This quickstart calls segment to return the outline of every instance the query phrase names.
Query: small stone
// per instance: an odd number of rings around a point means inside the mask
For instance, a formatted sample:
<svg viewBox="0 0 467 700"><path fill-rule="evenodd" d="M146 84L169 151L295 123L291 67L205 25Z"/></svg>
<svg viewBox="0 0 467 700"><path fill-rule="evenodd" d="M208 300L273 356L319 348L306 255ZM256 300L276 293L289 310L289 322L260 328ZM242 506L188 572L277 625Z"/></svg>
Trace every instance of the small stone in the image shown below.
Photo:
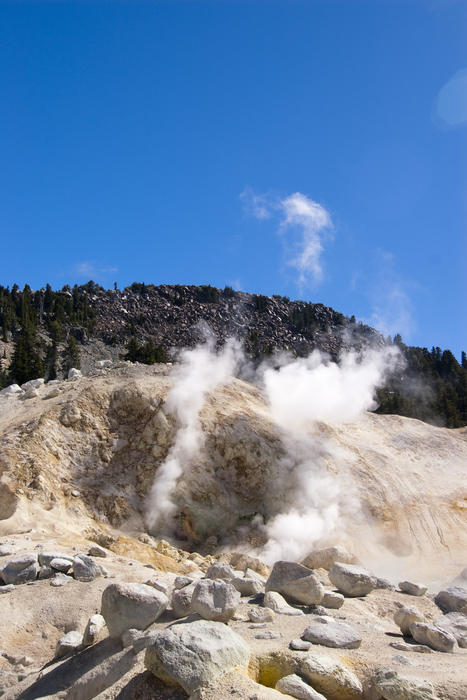
<svg viewBox="0 0 467 700"><path fill-rule="evenodd" d="M73 380L82 377L82 373L79 369L73 368L71 368L68 372L67 376L68 380Z"/></svg>
<svg viewBox="0 0 467 700"><path fill-rule="evenodd" d="M178 590L192 583L195 580L187 576L177 576L174 581L174 587L177 591Z"/></svg>
<svg viewBox="0 0 467 700"><path fill-rule="evenodd" d="M410 627L413 622L424 622L424 617L414 606L403 606L397 610L394 615L394 621L401 631L403 635L407 636L411 634Z"/></svg>
<svg viewBox="0 0 467 700"><path fill-rule="evenodd" d="M291 674L280 679L276 684L275 688L282 693L293 698L300 700L327 700L324 696L316 691L299 676L295 674Z"/></svg>
<svg viewBox="0 0 467 700"><path fill-rule="evenodd" d="M93 614L89 619L87 623L83 637L83 646L90 646L94 644L99 640L100 633L106 625L105 620L102 615L98 614Z"/></svg>
<svg viewBox="0 0 467 700"><path fill-rule="evenodd" d="M342 593L346 596L351 597L359 597L364 596L371 592L375 587L375 577L368 571L362 567L354 565L348 564L335 563L329 573L329 577L334 586Z"/></svg>
<svg viewBox="0 0 467 700"><path fill-rule="evenodd" d="M205 579L198 582L194 587L191 605L191 609L205 619L213 621L226 622L232 618L240 602L240 594L231 584L219 579L213 580L209 579Z"/></svg>
<svg viewBox="0 0 467 700"><path fill-rule="evenodd" d="M79 554L73 559L73 574L75 579L80 581L89 582L101 576L101 569L91 558L85 555Z"/></svg>
<svg viewBox="0 0 467 700"><path fill-rule="evenodd" d="M269 608L278 614L293 616L305 615L304 614L303 610L290 606L280 594L274 591L267 591L264 596L263 605L267 608Z"/></svg>
<svg viewBox="0 0 467 700"><path fill-rule="evenodd" d="M146 581L145 584L163 593L168 596L169 594L169 589L168 587L165 583L161 582L156 579L153 578Z"/></svg>
<svg viewBox="0 0 467 700"><path fill-rule="evenodd" d="M355 556L343 547L339 546L335 546L313 551L302 561L303 565L311 569L326 569L328 572L336 562L351 564L355 564L357 560Z"/></svg>
<svg viewBox="0 0 467 700"><path fill-rule="evenodd" d="M35 581L39 572L39 566L37 554L33 553L26 553L17 555L7 562L7 563L0 572L3 579L6 584L20 585L29 582Z"/></svg>
<svg viewBox="0 0 467 700"><path fill-rule="evenodd" d="M5 594L11 592L13 589L14 591L15 585L13 584L8 584L6 585L0 586L0 594Z"/></svg>
<svg viewBox="0 0 467 700"><path fill-rule="evenodd" d="M282 561L278 561L274 565L265 587L267 592L275 592L279 593L286 598L289 598L296 602L308 605L316 605L321 603L324 593L324 588L313 571L306 567L294 562Z"/></svg>
<svg viewBox="0 0 467 700"><path fill-rule="evenodd" d="M70 631L59 640L56 647L55 654L55 658L60 658L79 649L82 645L83 635L76 631Z"/></svg>
<svg viewBox="0 0 467 700"><path fill-rule="evenodd" d="M242 596L253 596L264 591L264 584L258 580L253 578L242 578L238 577L231 580L231 583Z"/></svg>
<svg viewBox="0 0 467 700"><path fill-rule="evenodd" d="M314 644L320 644L328 647L348 649L355 649L360 646L362 639L361 635L352 627L348 624L325 618L319 618L318 622L306 628L302 636L304 640L312 642Z"/></svg>
<svg viewBox="0 0 467 700"><path fill-rule="evenodd" d="M404 651L410 651L420 653L432 653L432 649L425 645L419 644L409 644L405 642L390 642L389 646L397 650Z"/></svg>
<svg viewBox="0 0 467 700"><path fill-rule="evenodd" d="M451 612L462 612L467 615L467 589L459 586L453 586L439 592L435 598L435 602L442 611L446 613Z"/></svg>
<svg viewBox="0 0 467 700"><path fill-rule="evenodd" d="M294 639L290 642L289 646L291 649L301 651L307 651L312 647L312 643L301 639Z"/></svg>
<svg viewBox="0 0 467 700"><path fill-rule="evenodd" d="M107 556L107 551L102 547L96 544L95 544L90 547L88 551L88 555L94 557L99 557L106 558Z"/></svg>
<svg viewBox="0 0 467 700"><path fill-rule="evenodd" d="M282 637L282 634L278 632L270 630L263 630L254 635L255 640L256 639L263 640L269 640L278 639Z"/></svg>
<svg viewBox="0 0 467 700"><path fill-rule="evenodd" d="M324 608L335 609L340 609L344 603L345 598L342 594L332 591L325 591L321 604Z"/></svg>
<svg viewBox="0 0 467 700"><path fill-rule="evenodd" d="M50 584L53 587L60 587L67 584L72 582L73 578L62 573L58 573L51 579Z"/></svg>
<svg viewBox="0 0 467 700"><path fill-rule="evenodd" d="M206 574L206 578L213 579L220 579L228 581L236 577L236 573L229 565L222 562L216 562L207 569Z"/></svg>
<svg viewBox="0 0 467 700"><path fill-rule="evenodd" d="M275 618L275 614L273 610L269 608L258 607L250 607L247 613L250 621L254 623L263 623L272 622Z"/></svg>
<svg viewBox="0 0 467 700"><path fill-rule="evenodd" d="M391 669L383 669L378 671L374 680L374 685L383 698L390 700L440 700L435 693L432 685L428 682L423 680L413 679L414 680L399 677L397 673Z"/></svg>
<svg viewBox="0 0 467 700"><path fill-rule="evenodd" d="M50 568L61 572L66 573L70 570L72 566L72 562L67 559L57 558L53 558L50 563Z"/></svg>
<svg viewBox="0 0 467 700"><path fill-rule="evenodd" d="M405 593L415 596L419 597L424 595L427 591L427 587L422 584L415 583L407 581L403 581L398 584L400 590Z"/></svg>

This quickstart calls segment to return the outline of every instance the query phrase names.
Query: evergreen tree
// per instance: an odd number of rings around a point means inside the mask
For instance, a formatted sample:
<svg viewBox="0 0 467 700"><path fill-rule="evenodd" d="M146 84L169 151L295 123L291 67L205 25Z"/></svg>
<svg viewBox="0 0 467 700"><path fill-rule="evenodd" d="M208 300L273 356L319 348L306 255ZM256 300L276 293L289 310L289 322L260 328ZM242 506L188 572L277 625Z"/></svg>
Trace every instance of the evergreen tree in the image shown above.
<svg viewBox="0 0 467 700"><path fill-rule="evenodd" d="M79 350L77 342L75 338L70 334L68 338L67 342L62 355L62 370L66 373L72 368L78 369L80 366L80 361Z"/></svg>
<svg viewBox="0 0 467 700"><path fill-rule="evenodd" d="M33 328L30 326L22 330L18 337L10 368L10 379L18 384L22 384L32 379L42 377L44 372L44 365L35 344L35 334Z"/></svg>

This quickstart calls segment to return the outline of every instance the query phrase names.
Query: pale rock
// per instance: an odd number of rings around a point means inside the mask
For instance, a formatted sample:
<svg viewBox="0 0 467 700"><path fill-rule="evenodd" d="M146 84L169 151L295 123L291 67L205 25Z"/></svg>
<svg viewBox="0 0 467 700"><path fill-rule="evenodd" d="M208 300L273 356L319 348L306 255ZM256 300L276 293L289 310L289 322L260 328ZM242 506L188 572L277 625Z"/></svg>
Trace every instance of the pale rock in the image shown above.
<svg viewBox="0 0 467 700"><path fill-rule="evenodd" d="M147 585L150 586L157 590L158 590L163 593L167 596L169 596L169 590L168 586L164 583L156 579L152 578L144 582L146 586Z"/></svg>
<svg viewBox="0 0 467 700"><path fill-rule="evenodd" d="M81 417L81 412L79 408L73 404L68 403L63 406L59 415L59 419L62 424L66 427L70 427L74 425L80 421Z"/></svg>
<svg viewBox="0 0 467 700"><path fill-rule="evenodd" d="M216 562L209 567L206 572L206 578L213 579L213 580L218 579L229 581L237 576L236 572L227 564L222 562Z"/></svg>
<svg viewBox="0 0 467 700"><path fill-rule="evenodd" d="M13 546L6 544L0 544L0 557L8 556L12 556L17 550Z"/></svg>
<svg viewBox="0 0 467 700"><path fill-rule="evenodd" d="M357 561L356 557L342 546L335 546L313 551L302 561L303 565L311 569L324 569L329 571L336 562L351 564L355 564Z"/></svg>
<svg viewBox="0 0 467 700"><path fill-rule="evenodd" d="M79 553L73 560L73 574L75 579L80 581L89 582L101 576L102 574L101 568L89 557Z"/></svg>
<svg viewBox="0 0 467 700"><path fill-rule="evenodd" d="M300 673L317 691L322 693L329 700L356 700L362 697L363 691L362 685L358 677L343 664L330 657L321 654L309 653L305 657L299 664L298 669Z"/></svg>
<svg viewBox="0 0 467 700"><path fill-rule="evenodd" d="M312 647L312 643L301 639L292 639L289 645L289 646L292 650L303 651L307 651Z"/></svg>
<svg viewBox="0 0 467 700"><path fill-rule="evenodd" d="M424 622L425 620L424 616L413 606L401 606L394 614L394 622L400 629L403 635L407 636L411 635L410 626L415 622Z"/></svg>
<svg viewBox="0 0 467 700"><path fill-rule="evenodd" d="M11 592L13 589L14 591L15 585L13 584L8 584L6 585L0 585L0 594L5 594Z"/></svg>
<svg viewBox="0 0 467 700"><path fill-rule="evenodd" d="M17 555L8 561L1 571L1 575L5 583L8 584L20 585L31 581L35 581L40 569L37 554L33 553L26 553Z"/></svg>
<svg viewBox="0 0 467 700"><path fill-rule="evenodd" d="M323 598L324 592L324 588L315 574L315 573L306 567L294 562L278 561L274 565L265 587L267 592L274 591L297 602L307 605L319 604Z"/></svg>
<svg viewBox="0 0 467 700"><path fill-rule="evenodd" d="M100 634L106 625L105 620L103 616L99 614L93 614L89 619L86 626L83 637L83 646L87 647L93 645L98 641Z"/></svg>
<svg viewBox="0 0 467 700"><path fill-rule="evenodd" d="M435 620L434 625L440 629L450 633L456 638L459 647L463 648L467 648L467 615L459 612L452 612L441 616Z"/></svg>
<svg viewBox="0 0 467 700"><path fill-rule="evenodd" d="M167 607L169 598L163 593L143 584L133 583L112 583L104 590L102 596L101 613L104 618L111 637L120 637L124 631L131 628L143 630L157 620Z"/></svg>
<svg viewBox="0 0 467 700"><path fill-rule="evenodd" d="M295 608L289 605L279 592L271 591L267 591L264 596L263 605L278 614L293 616L304 615L304 612L300 609Z"/></svg>
<svg viewBox="0 0 467 700"><path fill-rule="evenodd" d="M54 575L55 577L56 571L50 566L41 566L39 571L38 578L40 580L48 579L53 577Z"/></svg>
<svg viewBox="0 0 467 700"><path fill-rule="evenodd" d="M376 675L374 682L375 687L384 700L439 700L439 698L435 693L432 685L427 681L415 679L408 679L398 676L397 672L390 669L382 669Z"/></svg>
<svg viewBox="0 0 467 700"><path fill-rule="evenodd" d="M89 548L88 552L88 556L106 558L107 556L107 551L102 547L100 545L94 544Z"/></svg>
<svg viewBox="0 0 467 700"><path fill-rule="evenodd" d="M17 384L12 384L0 391L0 395L7 397L23 393L21 387Z"/></svg>
<svg viewBox="0 0 467 700"><path fill-rule="evenodd" d="M134 641L132 645L136 654L143 650L154 644L158 635L160 634L160 630L153 630L139 635Z"/></svg>
<svg viewBox="0 0 467 700"><path fill-rule="evenodd" d="M274 621L275 617L275 613L271 608L259 607L252 607L248 609L248 619L255 624L259 624Z"/></svg>
<svg viewBox="0 0 467 700"><path fill-rule="evenodd" d="M242 578L238 577L231 580L231 583L242 596L253 596L263 591L264 589L264 584L260 581L255 578Z"/></svg>
<svg viewBox="0 0 467 700"><path fill-rule="evenodd" d="M61 394L61 389L58 387L54 387L46 394L45 399L55 398Z"/></svg>
<svg viewBox="0 0 467 700"><path fill-rule="evenodd" d="M173 591L172 595L171 606L175 618L182 618L188 616L192 611L191 605L194 589L197 582L194 582L184 587Z"/></svg>
<svg viewBox="0 0 467 700"><path fill-rule="evenodd" d="M260 640L273 640L282 638L282 634L279 632L271 630L264 630L259 632L254 635L254 638Z"/></svg>
<svg viewBox="0 0 467 700"><path fill-rule="evenodd" d="M191 604L191 609L205 619L220 622L226 622L232 618L240 602L240 593L230 584L220 579L213 580L209 579L204 579L195 584Z"/></svg>
<svg viewBox="0 0 467 700"><path fill-rule="evenodd" d="M177 576L174 581L174 587L177 591L178 590L193 583L194 579L190 577L186 576Z"/></svg>
<svg viewBox="0 0 467 700"><path fill-rule="evenodd" d="M246 671L250 656L249 647L243 639L226 625L218 622L199 620L194 622L177 624L163 630L157 637L153 645L147 648L145 658L145 667L165 683L178 684L189 694L217 679L233 669L242 668Z"/></svg>
<svg viewBox="0 0 467 700"><path fill-rule="evenodd" d="M53 587L61 587L73 581L73 577L67 575L60 572L59 572L51 579L50 584Z"/></svg>
<svg viewBox="0 0 467 700"><path fill-rule="evenodd" d="M434 600L443 612L462 612L467 614L467 589L459 586L454 586L441 591L437 595Z"/></svg>
<svg viewBox="0 0 467 700"><path fill-rule="evenodd" d="M394 590L395 590L395 587L390 580L385 578L379 577L375 577L375 589Z"/></svg>
<svg viewBox="0 0 467 700"><path fill-rule="evenodd" d="M421 622L413 622L410 626L410 632L412 636L418 643L426 645L437 651L448 652L452 652L456 644L456 639L452 634L432 625Z"/></svg>
<svg viewBox="0 0 467 700"><path fill-rule="evenodd" d="M375 577L367 570L362 567L356 565L348 564L335 563L332 567L329 573L329 578L334 586L342 593L346 596L351 597L359 597L364 596L371 592L375 587Z"/></svg>
<svg viewBox="0 0 467 700"><path fill-rule="evenodd" d="M72 562L69 559L55 558L50 561L50 568L63 573L68 573L72 566Z"/></svg>
<svg viewBox="0 0 467 700"><path fill-rule="evenodd" d="M32 388L27 389L24 394L24 399L30 399L35 398L39 396L39 390L36 388L30 387Z"/></svg>
<svg viewBox="0 0 467 700"><path fill-rule="evenodd" d="M63 553L57 552L47 551L43 551L38 554L39 565L46 566L50 567L52 559L63 559L68 561L73 565L73 557L67 555Z"/></svg>
<svg viewBox="0 0 467 700"><path fill-rule="evenodd" d="M351 626L343 622L339 622L329 618L318 618L316 623L306 628L302 636L304 640L308 641L312 643L334 648L355 649L360 646L362 639L361 635Z"/></svg>
<svg viewBox="0 0 467 700"><path fill-rule="evenodd" d="M44 378L38 378L36 379L30 380L21 385L21 389L24 391L28 391L30 389L38 389L42 386L44 385Z"/></svg>
<svg viewBox="0 0 467 700"><path fill-rule="evenodd" d="M67 376L68 380L73 380L82 377L82 372L78 369L74 368L70 368L70 369Z"/></svg>
<svg viewBox="0 0 467 700"><path fill-rule="evenodd" d="M332 591L325 591L321 604L324 608L333 609L340 609L344 603L345 598L342 594Z"/></svg>
<svg viewBox="0 0 467 700"><path fill-rule="evenodd" d="M427 587L422 584L407 581L403 581L398 584L401 591L410 595L419 597L424 595L427 591Z"/></svg>
<svg viewBox="0 0 467 700"><path fill-rule="evenodd" d="M284 694L299 700L327 700L324 696L313 689L310 685L306 683L297 674L292 674L282 678L276 683L275 688Z"/></svg>
<svg viewBox="0 0 467 700"><path fill-rule="evenodd" d="M397 650L404 651L410 651L420 653L432 653L432 649L425 645L419 644L411 644L404 642L390 642L389 646Z"/></svg>
<svg viewBox="0 0 467 700"><path fill-rule="evenodd" d="M83 635L77 631L70 631L61 638L57 643L55 653L55 658L60 658L81 648L83 640Z"/></svg>

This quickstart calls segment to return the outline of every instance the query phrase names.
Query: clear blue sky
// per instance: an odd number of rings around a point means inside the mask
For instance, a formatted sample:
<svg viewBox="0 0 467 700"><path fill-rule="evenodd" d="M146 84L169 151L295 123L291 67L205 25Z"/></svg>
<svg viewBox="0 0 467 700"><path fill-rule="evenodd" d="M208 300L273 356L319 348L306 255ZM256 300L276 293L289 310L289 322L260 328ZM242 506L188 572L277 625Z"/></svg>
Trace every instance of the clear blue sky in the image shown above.
<svg viewBox="0 0 467 700"><path fill-rule="evenodd" d="M302 0L162 1L24 2L0 0L0 284L60 287L93 279L105 286L135 282L231 285L249 291L318 301L378 325L386 332L400 331L407 343L467 350L467 7L465 1L437 0Z"/></svg>

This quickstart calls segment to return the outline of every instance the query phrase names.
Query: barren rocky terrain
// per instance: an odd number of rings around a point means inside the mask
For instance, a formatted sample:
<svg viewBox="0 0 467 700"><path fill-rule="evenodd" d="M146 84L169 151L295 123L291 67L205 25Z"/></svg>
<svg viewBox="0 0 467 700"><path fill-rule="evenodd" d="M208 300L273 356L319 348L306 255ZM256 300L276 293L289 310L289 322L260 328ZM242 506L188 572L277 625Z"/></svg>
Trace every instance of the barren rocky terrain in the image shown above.
<svg viewBox="0 0 467 700"><path fill-rule="evenodd" d="M172 495L174 511L158 529L151 528L151 488L175 441L178 426L165 404L174 380L172 367L107 362L94 367L87 375L49 383L33 382L19 390L0 393L0 692L6 698L226 698L340 698L461 700L467 697L467 578L465 553L467 548L467 430L437 428L413 419L368 413L351 422L313 422L301 437L289 434L275 420L259 387L237 379L218 387L207 396L199 416L203 442L190 468L179 477ZM307 546L298 569L292 540L278 530L283 515L292 513L303 485L303 450L312 455L317 486L299 538Z"/></svg>

